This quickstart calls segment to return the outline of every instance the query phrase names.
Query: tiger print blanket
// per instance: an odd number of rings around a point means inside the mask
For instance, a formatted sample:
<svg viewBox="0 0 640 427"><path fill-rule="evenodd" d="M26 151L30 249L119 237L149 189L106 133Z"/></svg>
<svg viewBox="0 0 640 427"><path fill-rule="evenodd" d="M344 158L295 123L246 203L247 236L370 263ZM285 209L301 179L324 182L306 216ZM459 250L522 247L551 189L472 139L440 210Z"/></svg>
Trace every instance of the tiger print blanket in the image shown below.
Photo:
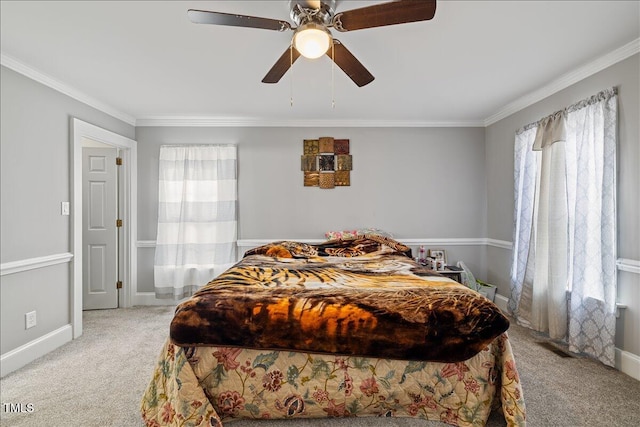
<svg viewBox="0 0 640 427"><path fill-rule="evenodd" d="M395 359L449 362L463 361L475 355L509 327L509 321L492 302L470 289L421 266L408 257L409 248L390 239L369 236L354 239L333 241L318 245L311 245L295 242L275 242L249 251L241 261L202 288L189 299L179 305L171 324L170 336L173 343L180 346L224 346L325 353Z"/></svg>

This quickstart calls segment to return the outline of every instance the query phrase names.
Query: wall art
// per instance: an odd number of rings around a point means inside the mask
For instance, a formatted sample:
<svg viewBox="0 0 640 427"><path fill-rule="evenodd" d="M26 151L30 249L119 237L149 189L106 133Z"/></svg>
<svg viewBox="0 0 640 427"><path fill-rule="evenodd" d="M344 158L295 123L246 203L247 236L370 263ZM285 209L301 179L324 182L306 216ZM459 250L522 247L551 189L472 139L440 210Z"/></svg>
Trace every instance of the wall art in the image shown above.
<svg viewBox="0 0 640 427"><path fill-rule="evenodd" d="M350 186L350 172L353 166L352 156L350 153L350 143L349 139L335 139L332 137L321 137L317 139L305 139L303 142L303 153L301 156L301 169L304 175L303 180L304 186L315 187L326 189L343 186Z"/></svg>

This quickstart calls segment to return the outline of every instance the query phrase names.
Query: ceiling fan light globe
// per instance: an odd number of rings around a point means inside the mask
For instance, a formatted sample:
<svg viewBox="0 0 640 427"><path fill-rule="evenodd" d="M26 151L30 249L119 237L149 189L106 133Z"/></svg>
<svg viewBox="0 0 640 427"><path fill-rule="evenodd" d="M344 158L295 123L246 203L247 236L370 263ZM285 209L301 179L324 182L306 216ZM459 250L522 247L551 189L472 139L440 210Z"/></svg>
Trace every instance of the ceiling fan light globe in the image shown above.
<svg viewBox="0 0 640 427"><path fill-rule="evenodd" d="M310 59L315 59L320 57L326 53L331 43L331 35L326 29L321 26L314 24L305 24L299 28L296 32L293 39L293 45L300 53L303 56Z"/></svg>

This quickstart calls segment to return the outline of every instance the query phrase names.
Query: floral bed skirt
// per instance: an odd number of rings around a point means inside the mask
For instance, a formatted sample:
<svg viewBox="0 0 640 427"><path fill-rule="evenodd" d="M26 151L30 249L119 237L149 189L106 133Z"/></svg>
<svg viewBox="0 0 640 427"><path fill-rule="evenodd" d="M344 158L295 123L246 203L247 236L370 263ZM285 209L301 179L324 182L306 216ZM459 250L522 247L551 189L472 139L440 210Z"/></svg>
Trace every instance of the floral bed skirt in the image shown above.
<svg viewBox="0 0 640 427"><path fill-rule="evenodd" d="M262 419L277 418L309 418L367 416L392 417L412 417L439 421L458 426L484 426L492 410L502 409L508 426L526 426L526 417L522 389L509 341L506 332L475 356L463 362L449 363L409 361L223 347L178 347L166 341L153 373L153 377L142 399L141 412L147 426L221 426L224 421L240 418Z"/></svg>

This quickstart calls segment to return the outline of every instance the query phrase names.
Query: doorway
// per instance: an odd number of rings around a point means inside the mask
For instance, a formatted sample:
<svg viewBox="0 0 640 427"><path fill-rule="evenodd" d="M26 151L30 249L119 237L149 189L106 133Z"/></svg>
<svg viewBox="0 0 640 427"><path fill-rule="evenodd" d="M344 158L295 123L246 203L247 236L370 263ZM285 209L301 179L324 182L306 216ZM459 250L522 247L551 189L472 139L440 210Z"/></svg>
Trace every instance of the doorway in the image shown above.
<svg viewBox="0 0 640 427"><path fill-rule="evenodd" d="M88 140L106 145L119 151L122 162L120 173L121 178L118 184L120 195L119 209L122 226L118 232L121 242L120 246L121 250L117 261L122 287L118 293L117 300L117 307L132 307L133 297L136 293L136 258L137 211L136 207L137 193L137 152L136 141L75 118L71 118L71 187L71 251L73 255L71 274L72 289L71 296L71 320L74 340L82 335L83 285L83 248L83 216L83 140ZM104 282L108 285L106 278Z"/></svg>

